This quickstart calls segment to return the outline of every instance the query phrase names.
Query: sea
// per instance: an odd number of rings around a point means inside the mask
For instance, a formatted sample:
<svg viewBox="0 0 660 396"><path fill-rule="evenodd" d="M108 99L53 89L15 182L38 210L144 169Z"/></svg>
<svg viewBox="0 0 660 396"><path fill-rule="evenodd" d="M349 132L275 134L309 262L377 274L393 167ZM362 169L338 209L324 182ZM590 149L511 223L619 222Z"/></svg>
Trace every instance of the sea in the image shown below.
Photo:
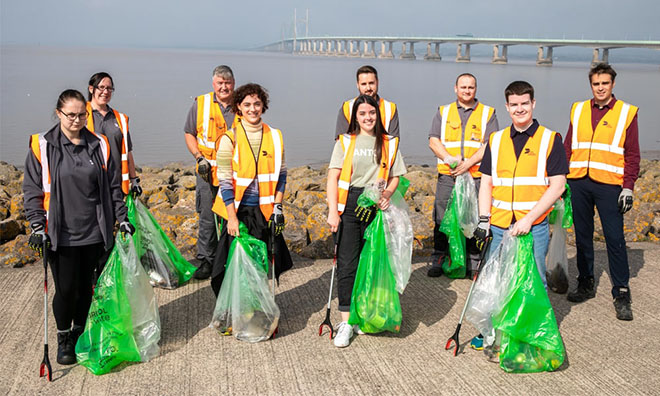
<svg viewBox="0 0 660 396"><path fill-rule="evenodd" d="M28 152L28 135L45 131L56 123L54 110L59 92L73 87L86 94L88 78L95 72L106 71L113 76L116 90L110 105L129 116L134 156L138 165L158 165L171 162L194 163L185 146L183 128L187 114L195 97L211 91L212 69L224 63L233 69L237 85L255 81L269 91L270 105L262 120L283 132L287 166L318 165L328 162L332 151L336 119L342 101L356 96L355 70L368 63L378 69L381 96L397 104L401 129L401 151L407 163L434 165L435 160L428 146L428 131L438 106L456 100L453 88L457 74L468 72L477 76L477 99L496 108L500 126L505 127L511 122L504 105L504 88L513 80L526 80L534 86L536 99L535 117L542 124L565 135L568 126L571 103L591 97L588 79L591 52L587 50L578 57L556 58L552 67L536 67L533 52L529 56L511 57L507 65L494 65L487 54L473 56L471 63L455 63L452 52L443 54L443 61L426 61L419 52L417 60L377 59L296 55L261 51L229 51L202 49L138 49L25 46L2 46L0 50L0 160L21 166ZM610 60L618 74L614 91L617 97L640 107L639 116L640 145L644 157L657 158L660 151L660 107L657 102L660 89L660 57L654 55L641 60L629 55L618 60L614 49L610 54Z"/></svg>

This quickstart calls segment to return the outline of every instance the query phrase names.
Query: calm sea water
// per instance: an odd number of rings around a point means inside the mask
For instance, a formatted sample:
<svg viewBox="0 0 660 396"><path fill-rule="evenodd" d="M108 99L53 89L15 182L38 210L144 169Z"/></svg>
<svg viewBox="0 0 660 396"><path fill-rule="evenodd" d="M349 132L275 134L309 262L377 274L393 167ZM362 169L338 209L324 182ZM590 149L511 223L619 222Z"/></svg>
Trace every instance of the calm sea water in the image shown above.
<svg viewBox="0 0 660 396"><path fill-rule="evenodd" d="M434 163L427 142L428 130L438 105L448 103L455 99L453 88L456 75L463 72L474 73L478 79L478 99L496 108L501 127L511 123L504 106L503 89L513 80L527 80L535 86L537 102L535 116L541 123L564 134L567 128L571 102L590 97L587 75L589 62L556 62L553 67L535 67L533 59L514 59L507 65L492 65L489 58L473 58L473 63L455 63L450 55L440 62L318 57L305 57L274 53L197 50L162 50L20 47L2 47L0 73L0 159L21 166L27 154L28 135L49 129L55 122L53 111L57 97L62 90L75 87L85 93L88 77L98 71L108 71L114 78L116 89L111 105L129 115L136 162L143 165L180 161L193 162L184 144L183 129L186 115L194 97L211 90L211 71L217 64L228 64L233 68L238 84L254 81L269 89L271 104L263 120L283 131L288 165L292 166L328 162L331 153L336 118L341 101L356 95L355 70L363 64L372 64L379 70L380 95L398 104L401 126L401 150L409 163ZM614 64L618 74L615 91L616 96L639 106L640 144L643 150L660 150L660 113L657 98L660 87L660 70L657 64Z"/></svg>

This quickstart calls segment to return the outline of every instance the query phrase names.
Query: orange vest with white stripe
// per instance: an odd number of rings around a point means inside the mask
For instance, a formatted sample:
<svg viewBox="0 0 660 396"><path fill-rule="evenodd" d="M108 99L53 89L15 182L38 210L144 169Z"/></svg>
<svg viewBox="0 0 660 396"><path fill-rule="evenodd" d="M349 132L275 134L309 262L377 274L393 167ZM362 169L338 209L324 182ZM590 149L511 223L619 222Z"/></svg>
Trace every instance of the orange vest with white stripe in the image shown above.
<svg viewBox="0 0 660 396"><path fill-rule="evenodd" d="M243 196L247 188L256 178L258 182L259 204L261 211L265 218L269 219L273 211L275 200L276 189L279 178L284 150L281 131L270 127L263 122L261 143L257 162L241 122L235 122L235 127L225 133L233 143L232 168L232 178L234 189L234 210L238 210ZM227 210L219 188L212 210L223 218L227 219Z"/></svg>
<svg viewBox="0 0 660 396"><path fill-rule="evenodd" d="M489 141L491 151L492 163L491 175L493 188L492 193L491 224L501 228L508 228L514 219L520 220L534 207L548 188L549 184L546 168L547 159L552 149L556 133L540 125L534 135L528 139L519 157L516 158L513 142L510 135L510 126L491 135ZM532 223L536 225L543 221L552 208L551 208Z"/></svg>
<svg viewBox="0 0 660 396"><path fill-rule="evenodd" d="M32 152L41 165L42 189L44 193L43 206L47 213L46 220L48 217L51 189L51 179L47 149L48 143L45 138L45 133L40 134L35 134L31 135L29 145ZM110 159L110 147L107 137L103 135L97 135L100 139L100 146L104 162L104 169L107 169L107 163Z"/></svg>
<svg viewBox="0 0 660 396"><path fill-rule="evenodd" d="M441 133L441 142L450 155L461 157L461 146L463 146L463 158L469 158L476 153L483 144L483 140L486 134L486 128L488 121L492 116L494 112L493 108L478 102L467 121L464 139L462 137L463 133L461 120L456 102L439 107L439 112L442 118ZM442 159L437 158L437 168L439 173L449 175L451 170L450 166L444 163ZM482 174L478 171L480 162L470 168L471 175L477 179Z"/></svg>
<svg viewBox="0 0 660 396"><path fill-rule="evenodd" d="M581 178L588 175L592 179L599 182L612 185L622 185L624 170L624 145L627 130L637 113L638 108L620 100L616 101L612 109L608 110L599 122L594 132L592 125L591 100L574 103L571 110L571 122L573 128L571 146L572 151L569 162L570 172L566 178L573 179Z"/></svg>
<svg viewBox="0 0 660 396"><path fill-rule="evenodd" d="M129 187L128 154L128 116L123 113L121 113L114 109L112 109L116 119L117 123L122 134L121 151L121 189L126 196L129 192ZM86 128L91 132L97 135L95 131L94 124L93 110L90 102L86 103L88 115Z"/></svg>
<svg viewBox="0 0 660 396"><path fill-rule="evenodd" d="M379 105L379 109L381 117L381 121L385 131L389 131L389 125L394 116L396 109L395 103L387 101L380 97ZM358 98L355 98L348 101L345 101L342 107L345 118L350 124L350 119L354 102Z"/></svg>
<svg viewBox="0 0 660 396"><path fill-rule="evenodd" d="M338 183L338 212L341 216L345 208L353 171L353 156L355 148L357 134L344 134L340 136L340 140L344 153L344 159ZM387 135L383 135L383 142L381 160L378 173L378 179L386 181L389 179L389 172L394 163L398 149L399 138Z"/></svg>

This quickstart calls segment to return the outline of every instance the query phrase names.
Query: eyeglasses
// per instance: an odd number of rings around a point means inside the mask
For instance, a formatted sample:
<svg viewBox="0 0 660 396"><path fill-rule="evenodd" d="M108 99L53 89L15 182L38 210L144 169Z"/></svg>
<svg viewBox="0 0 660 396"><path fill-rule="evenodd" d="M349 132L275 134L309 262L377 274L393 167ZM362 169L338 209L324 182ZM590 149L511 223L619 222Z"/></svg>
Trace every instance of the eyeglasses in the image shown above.
<svg viewBox="0 0 660 396"><path fill-rule="evenodd" d="M102 91L107 91L111 93L114 92L115 88L114 87L98 86L96 87L99 91L104 92Z"/></svg>
<svg viewBox="0 0 660 396"><path fill-rule="evenodd" d="M66 119L72 122L76 120L77 119L84 120L88 117L89 113L87 111L83 113L65 113L59 110L58 110Z"/></svg>

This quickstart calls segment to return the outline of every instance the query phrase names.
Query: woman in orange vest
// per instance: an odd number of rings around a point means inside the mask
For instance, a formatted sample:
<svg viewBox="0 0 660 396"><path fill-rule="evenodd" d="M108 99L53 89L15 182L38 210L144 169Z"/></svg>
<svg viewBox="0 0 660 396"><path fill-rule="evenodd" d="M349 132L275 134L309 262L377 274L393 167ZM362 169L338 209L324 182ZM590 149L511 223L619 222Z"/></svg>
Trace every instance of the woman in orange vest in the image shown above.
<svg viewBox="0 0 660 396"><path fill-rule="evenodd" d="M132 234L135 230L128 220L120 184L119 173L115 171L107 138L90 132L85 126L88 115L84 96L77 90L66 90L59 96L55 112L60 122L45 133L32 135L26 160L23 184L25 214L32 231L28 244L41 255L44 244L51 252L48 256L56 291L53 300L53 309L58 331L58 343L57 362L61 364L74 364L76 360L74 348L77 340L84 328L92 298L95 263L112 247L115 219L119 220L121 232Z"/></svg>
<svg viewBox="0 0 660 396"><path fill-rule="evenodd" d="M292 267L292 260L282 234L284 227L284 217L282 209L282 202L286 185L287 171L284 155L284 148L281 131L271 127L262 121L262 115L268 108L269 100L267 92L260 85L251 83L242 86L234 91L231 105L238 117L234 127L226 132L220 139L216 159L219 188L212 210L226 220L226 225L222 227L215 254L213 269L211 275L211 286L217 298L222 284L229 248L234 237L239 235L239 221L247 226L249 234L267 243L274 257L275 275L278 279L280 274ZM274 246L270 246L271 233L274 233Z"/></svg>
<svg viewBox="0 0 660 396"><path fill-rule="evenodd" d="M373 216L365 222L356 216L357 200L366 186L377 183L382 193L377 207L384 210L389 206L391 196L398 186L399 176L406 173L405 164L398 150L398 138L387 135L382 124L378 104L374 98L368 95L361 95L355 100L348 129L345 134L341 135L335 144L328 171L327 190L327 199L329 210L327 221L333 234L341 229L337 252L337 278L339 305L342 321L338 326L334 342L336 347L345 347L349 345L354 329L348 322L352 291L358 265L360 253L364 244L363 239L364 233Z"/></svg>

